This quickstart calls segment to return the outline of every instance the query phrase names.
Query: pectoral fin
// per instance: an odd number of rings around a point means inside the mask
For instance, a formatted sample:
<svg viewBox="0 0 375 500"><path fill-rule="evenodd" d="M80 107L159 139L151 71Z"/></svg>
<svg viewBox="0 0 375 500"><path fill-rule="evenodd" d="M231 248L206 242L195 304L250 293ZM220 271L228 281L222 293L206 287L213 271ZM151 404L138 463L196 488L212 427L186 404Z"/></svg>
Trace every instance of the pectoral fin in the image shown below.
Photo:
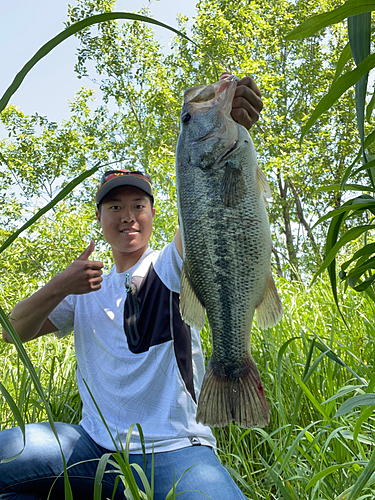
<svg viewBox="0 0 375 500"><path fill-rule="evenodd" d="M199 300L195 293L193 289L188 275L185 271L185 267L183 265L182 272L181 282L180 301L180 313L182 318L187 324L200 330L204 327L206 319L205 316L205 309Z"/></svg>
<svg viewBox="0 0 375 500"><path fill-rule="evenodd" d="M266 288L265 293L261 302L256 310L257 314L257 323L260 328L263 329L269 328L277 324L280 320L282 316L283 312L283 307L279 296L271 273L270 273Z"/></svg>
<svg viewBox="0 0 375 500"><path fill-rule="evenodd" d="M229 207L234 206L243 200L246 192L246 187L242 172L235 163L230 160L226 162L226 166L220 189L220 196L225 206Z"/></svg>
<svg viewBox="0 0 375 500"><path fill-rule="evenodd" d="M261 170L258 165L257 170L257 178L258 184L264 199L266 206L268 206L268 204L267 199L272 197L272 192L266 177L262 170Z"/></svg>

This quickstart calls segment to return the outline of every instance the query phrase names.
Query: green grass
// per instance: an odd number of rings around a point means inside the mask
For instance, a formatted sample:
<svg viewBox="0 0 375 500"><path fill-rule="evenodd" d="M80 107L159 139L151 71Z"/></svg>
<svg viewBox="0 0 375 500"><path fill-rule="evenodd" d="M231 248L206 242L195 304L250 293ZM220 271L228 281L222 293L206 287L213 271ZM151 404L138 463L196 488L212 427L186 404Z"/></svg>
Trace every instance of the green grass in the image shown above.
<svg viewBox="0 0 375 500"><path fill-rule="evenodd" d="M374 498L375 479L373 459L375 440L374 394L375 378L373 374L374 354L374 304L364 296L350 291L341 294L341 302L348 330L337 310L328 285L320 281L312 288L279 280L278 287L284 304L285 312L282 322L274 328L263 332L254 325L252 335L252 352L260 371L271 413L271 424L265 429L244 430L234 425L214 431L217 440L220 459L249 498L266 499L340 500L345 498ZM53 338L41 339L26 345L30 357L37 370L56 421L78 423L80 416L80 402L75 381L75 365L73 336L59 341ZM13 346L1 343L0 351L4 361L1 370L1 381L17 403L25 422L46 421L46 413ZM12 412L4 400L0 399L1 428L16 425ZM208 331L204 330L202 337L203 350L209 357L210 341ZM349 493L366 467L363 484L357 483L360 493ZM352 399L361 395L367 397L364 406Z"/></svg>

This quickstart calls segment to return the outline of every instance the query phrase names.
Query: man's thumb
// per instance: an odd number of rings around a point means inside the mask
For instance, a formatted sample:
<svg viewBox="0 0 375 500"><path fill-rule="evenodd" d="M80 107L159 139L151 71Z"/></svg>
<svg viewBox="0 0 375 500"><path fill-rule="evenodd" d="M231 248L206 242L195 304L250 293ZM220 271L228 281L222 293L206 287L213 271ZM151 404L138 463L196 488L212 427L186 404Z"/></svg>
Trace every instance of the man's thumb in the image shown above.
<svg viewBox="0 0 375 500"><path fill-rule="evenodd" d="M83 253L78 257L78 260L88 260L89 257L94 250L95 246L95 244L94 240L91 240L90 243Z"/></svg>

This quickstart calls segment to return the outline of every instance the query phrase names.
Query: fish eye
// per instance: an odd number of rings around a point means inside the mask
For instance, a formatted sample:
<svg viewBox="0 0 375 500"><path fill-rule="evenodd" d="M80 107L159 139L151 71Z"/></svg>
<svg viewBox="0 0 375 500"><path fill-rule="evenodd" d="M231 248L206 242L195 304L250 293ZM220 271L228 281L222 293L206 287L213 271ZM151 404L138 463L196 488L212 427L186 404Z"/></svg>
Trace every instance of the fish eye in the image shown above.
<svg viewBox="0 0 375 500"><path fill-rule="evenodd" d="M181 120L185 124L189 122L191 118L191 115L188 113L184 113L186 114L182 115Z"/></svg>

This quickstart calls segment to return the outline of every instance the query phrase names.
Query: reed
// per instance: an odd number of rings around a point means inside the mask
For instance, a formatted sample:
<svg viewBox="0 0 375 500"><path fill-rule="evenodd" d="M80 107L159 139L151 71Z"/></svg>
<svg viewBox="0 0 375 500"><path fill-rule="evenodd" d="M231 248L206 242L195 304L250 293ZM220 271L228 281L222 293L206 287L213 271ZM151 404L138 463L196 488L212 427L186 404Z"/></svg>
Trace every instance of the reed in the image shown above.
<svg viewBox="0 0 375 500"><path fill-rule="evenodd" d="M248 498L274 499L316 499L338 500L349 498L354 485L370 462L375 443L374 395L375 377L373 373L374 351L374 306L371 300L352 291L342 291L341 298L348 329L337 311L328 283L320 281L313 288L279 279L278 287L284 304L285 312L282 322L272 330L260 331L254 323L252 335L252 352L260 371L271 413L271 425L265 429L244 430L235 425L215 430L220 458ZM78 423L80 416L80 402L75 380L75 365L73 340L71 336L65 339L42 338L26 345L27 352L36 369L55 421ZM38 394L31 383L29 373L20 362L15 348L8 344L0 344L0 351L4 362L0 371L4 386L17 404L25 423L47 420L46 411ZM1 427L5 428L17 424L13 414L6 401L0 401ZM375 475L371 473L361 489L360 498L373 498ZM120 479L125 481L123 459L118 453L113 457L106 457L116 465ZM211 347L209 332L206 328L202 333L202 347L208 359ZM148 499L153 497L148 489Z"/></svg>

